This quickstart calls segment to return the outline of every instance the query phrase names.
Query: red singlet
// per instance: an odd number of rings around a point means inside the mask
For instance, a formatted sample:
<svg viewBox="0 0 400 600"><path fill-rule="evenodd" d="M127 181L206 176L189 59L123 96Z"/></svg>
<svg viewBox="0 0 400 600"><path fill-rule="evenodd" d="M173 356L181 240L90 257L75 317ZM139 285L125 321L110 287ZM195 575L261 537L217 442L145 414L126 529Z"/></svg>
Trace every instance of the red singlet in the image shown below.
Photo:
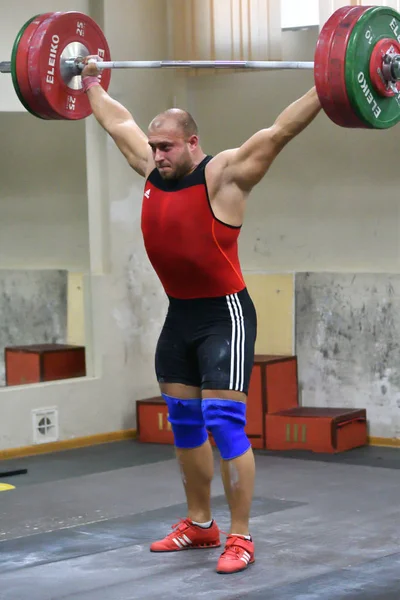
<svg viewBox="0 0 400 600"><path fill-rule="evenodd" d="M191 174L180 180L169 181L162 178L157 169L153 170L146 181L143 199L141 224L145 246L149 259L159 278L168 296L180 299L188 299L224 296L239 292L245 288L238 256L238 238L241 227L228 225L215 218L213 214L208 196L205 178L205 167L212 157L208 155Z"/></svg>

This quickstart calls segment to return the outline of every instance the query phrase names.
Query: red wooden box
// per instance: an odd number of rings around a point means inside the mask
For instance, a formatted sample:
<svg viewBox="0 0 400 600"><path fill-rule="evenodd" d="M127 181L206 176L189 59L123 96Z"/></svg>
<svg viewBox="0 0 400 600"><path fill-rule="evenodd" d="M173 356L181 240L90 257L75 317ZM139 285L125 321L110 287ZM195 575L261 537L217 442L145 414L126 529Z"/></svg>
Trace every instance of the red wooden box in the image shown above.
<svg viewBox="0 0 400 600"><path fill-rule="evenodd" d="M55 380L67 379L77 377L83 377L86 375L85 354L85 347L60 344L40 344L36 345L5 347L5 357L6 386L20 385Z"/></svg>
<svg viewBox="0 0 400 600"><path fill-rule="evenodd" d="M261 440L262 445L253 447L265 447L265 414L273 413L299 406L298 404L297 356L256 355L251 377L247 402L247 432Z"/></svg>
<svg viewBox="0 0 400 600"><path fill-rule="evenodd" d="M336 453L367 444L367 422L365 409L303 407L299 407L290 410L282 411L273 415L269 414L265 416L266 430L266 448L272 450L309 450L319 453Z"/></svg>
<svg viewBox="0 0 400 600"><path fill-rule="evenodd" d="M136 402L136 423L137 437L138 441L145 443L150 443L173 444L174 440L171 425L167 419L168 411L166 403L161 397L154 397L142 400Z"/></svg>

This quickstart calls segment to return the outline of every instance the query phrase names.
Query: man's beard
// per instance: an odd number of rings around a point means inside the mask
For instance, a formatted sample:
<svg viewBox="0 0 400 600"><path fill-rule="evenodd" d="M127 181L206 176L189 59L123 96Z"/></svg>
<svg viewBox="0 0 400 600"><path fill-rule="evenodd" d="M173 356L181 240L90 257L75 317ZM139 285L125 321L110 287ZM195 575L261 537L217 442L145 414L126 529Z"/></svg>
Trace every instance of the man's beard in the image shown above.
<svg viewBox="0 0 400 600"><path fill-rule="evenodd" d="M186 175L190 170L190 169L189 165L184 164L186 165L181 165L177 167L174 169L168 169L165 171L159 170L161 177L165 180L171 181L180 179Z"/></svg>

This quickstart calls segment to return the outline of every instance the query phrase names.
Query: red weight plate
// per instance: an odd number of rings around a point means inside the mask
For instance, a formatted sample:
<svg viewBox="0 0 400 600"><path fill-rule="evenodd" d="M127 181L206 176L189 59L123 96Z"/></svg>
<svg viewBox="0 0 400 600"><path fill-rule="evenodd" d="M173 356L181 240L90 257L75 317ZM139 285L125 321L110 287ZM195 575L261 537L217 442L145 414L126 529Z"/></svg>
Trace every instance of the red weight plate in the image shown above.
<svg viewBox="0 0 400 600"><path fill-rule="evenodd" d="M26 103L34 113L44 119L50 120L59 118L48 106L42 97L34 95L30 86L28 70L28 54L32 38L39 25L54 13L45 13L36 17L27 27L22 35L18 45L15 60L16 72L18 84L21 93Z"/></svg>
<svg viewBox="0 0 400 600"><path fill-rule="evenodd" d="M382 69L383 57L388 54L393 55L391 54L400 55L400 44L397 40L389 38L383 38L377 42L372 52L370 60L370 74L371 80L375 88L382 96L391 97L395 96L395 92L390 88L387 87L387 84L382 75ZM396 82L396 87L399 94L400 90L400 82Z"/></svg>
<svg viewBox="0 0 400 600"><path fill-rule="evenodd" d="M110 52L104 34L97 24L87 15L77 12L55 13L49 18L40 24L33 37L29 54L29 78L33 93L44 98L51 110L55 112L61 119L76 120L85 118L91 114L91 108L87 96L83 91L80 84L80 78L76 77L71 85L64 81L61 71L61 57L70 57L74 50L80 55L98 55L106 61L110 60ZM110 82L111 69L102 71L101 82L102 87L107 90Z"/></svg>
<svg viewBox="0 0 400 600"><path fill-rule="evenodd" d="M334 12L322 28L319 36L315 52L314 63L314 76L317 92L322 106L327 115L330 117L334 110L332 104L330 84L329 85L330 65L329 60L331 47L337 27L343 18L351 11L352 7L346 5Z"/></svg>
<svg viewBox="0 0 400 600"><path fill-rule="evenodd" d="M365 128L365 124L358 118L352 108L347 96L344 71L345 67L345 56L348 39L343 49L343 36L336 39L341 24L346 23L349 34L360 16L367 8L346 6L339 9L332 14L321 30L315 53L314 75L317 92L322 106L329 118L337 124L346 127L361 127ZM338 105L337 103L338 89L343 91ZM340 47L344 51L341 58L339 51Z"/></svg>
<svg viewBox="0 0 400 600"><path fill-rule="evenodd" d="M368 6L356 6L342 19L336 28L334 37L331 46L329 58L329 67L328 84L330 91L332 105L330 118L339 125L344 127L359 128L369 128L368 124L359 118L352 106L347 93L345 74L346 59L346 55L348 43L353 31L354 27L363 13L371 8Z"/></svg>

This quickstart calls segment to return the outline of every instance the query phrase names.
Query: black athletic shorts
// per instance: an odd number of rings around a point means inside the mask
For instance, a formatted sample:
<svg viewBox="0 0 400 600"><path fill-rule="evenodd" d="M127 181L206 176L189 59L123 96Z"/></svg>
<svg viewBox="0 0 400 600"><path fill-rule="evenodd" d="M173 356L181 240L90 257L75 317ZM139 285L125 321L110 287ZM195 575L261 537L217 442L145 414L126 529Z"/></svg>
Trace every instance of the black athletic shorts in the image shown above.
<svg viewBox="0 0 400 600"><path fill-rule="evenodd" d="M157 344L155 362L158 383L180 383L205 389L234 390L247 393L254 359L254 351L257 327L257 319L254 305L246 288L238 293L221 297L184 300L169 297L169 306L165 322Z"/></svg>

